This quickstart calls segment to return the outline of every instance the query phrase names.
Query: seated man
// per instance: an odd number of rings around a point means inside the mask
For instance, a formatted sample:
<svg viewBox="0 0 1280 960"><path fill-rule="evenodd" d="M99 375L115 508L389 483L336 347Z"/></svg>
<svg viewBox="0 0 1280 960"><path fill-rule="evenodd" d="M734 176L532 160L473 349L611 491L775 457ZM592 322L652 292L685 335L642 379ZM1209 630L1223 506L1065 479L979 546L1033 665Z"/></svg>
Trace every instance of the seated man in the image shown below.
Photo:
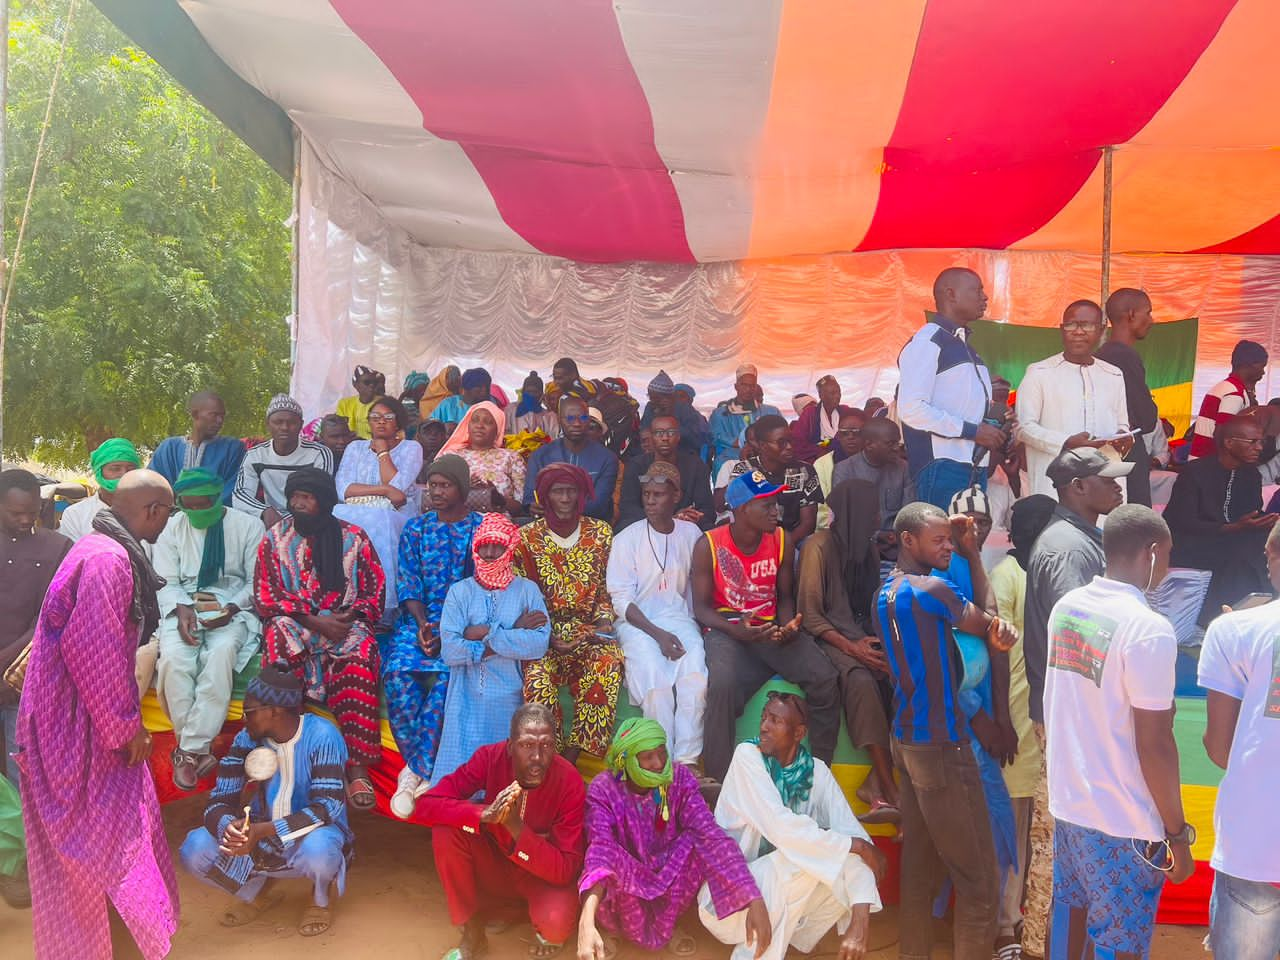
<svg viewBox="0 0 1280 960"><path fill-rule="evenodd" d="M755 425L756 456L739 463L732 472L735 477L757 471L763 474L769 483L779 487L777 502L780 516L779 522L792 544L799 544L816 529L817 509L824 499L817 475L812 465L800 461L795 457L792 439L788 424L779 416L764 416Z"/></svg>
<svg viewBox="0 0 1280 960"><path fill-rule="evenodd" d="M827 374L817 380L818 399L798 412L798 419L790 425L796 457L803 462L812 463L835 446L841 416L853 409L841 403L842 393L840 385L833 375Z"/></svg>
<svg viewBox="0 0 1280 960"><path fill-rule="evenodd" d="M283 488L289 476L298 469L309 465L333 474L334 458L328 447L316 441L299 439L303 424L302 409L297 401L285 394L276 394L267 406L265 424L271 439L250 448L244 455L232 501L236 509L260 518L265 527L270 528L289 513Z"/></svg>
<svg viewBox="0 0 1280 960"><path fill-rule="evenodd" d="M874 602L879 583L879 557L874 538L879 515L877 491L871 483L854 479L836 485L827 501L833 512L830 530L818 530L803 545L799 561L797 605L807 630L818 640L837 673L850 742L868 753L872 768L858 795L872 808L863 820L873 823L898 819L898 794L893 774L888 721L892 689L885 653L874 633Z"/></svg>
<svg viewBox="0 0 1280 960"><path fill-rule="evenodd" d="M311 905L304 912L297 931L305 937L325 933L331 922L329 902L331 885L342 895L353 844L344 798L344 766L348 756L342 735L325 717L303 712L303 685L292 673L268 664L248 687L244 700L245 724L219 765L217 782L204 815L204 825L189 832L178 854L185 868L203 882L233 894L220 919L223 926L243 926L283 900L283 893L270 887L277 879L304 878L312 883ZM247 781L259 780L259 759L266 761L270 777L259 782L246 817L242 803Z"/></svg>
<svg viewBox="0 0 1280 960"><path fill-rule="evenodd" d="M670 733L676 762L695 766L702 751L703 714L705 707L707 673L701 632L694 618L689 598L689 575L692 552L701 535L696 526L673 515L681 477L670 463L660 461L650 464L648 472L639 478L645 509L645 520L615 535L608 563L607 584L619 621L617 631L626 660L625 678L632 703L641 706L645 715Z"/></svg>
<svg viewBox="0 0 1280 960"><path fill-rule="evenodd" d="M201 391L191 396L187 407L192 423L190 435L170 437L162 441L153 453L149 468L159 473L172 485L177 479L182 470L188 467L204 467L219 476L224 482L222 503L230 503L238 478L244 448L237 438L220 436L226 414L226 409L222 397L211 391Z"/></svg>
<svg viewBox="0 0 1280 960"><path fill-rule="evenodd" d="M286 483L286 497L292 516L269 530L260 545L256 571L256 607L263 624L265 663L283 663L303 680L308 699L331 706L348 749L348 779L351 804L360 810L371 809L376 801L366 766L381 759L377 686L379 654L372 628L382 617L386 576L366 532L333 516L337 495L333 477L316 467L296 471Z"/></svg>
<svg viewBox="0 0 1280 960"><path fill-rule="evenodd" d="M535 583L513 573L514 546L519 542L519 529L505 514L487 513L472 537L473 575L450 586L440 616L440 658L449 671L442 729L432 777L437 780L455 771L480 747L503 739L516 709L522 704L524 665L546 655L551 628L544 600Z"/></svg>
<svg viewBox="0 0 1280 960"><path fill-rule="evenodd" d="M159 627L158 695L173 725L177 744L172 754L173 780L178 789L190 791L218 765L210 746L225 722L235 676L258 650L262 627L253 609L254 571L259 546L266 531L258 518L221 505L222 478L203 468L183 470L173 488L181 512L170 520L154 546L153 565L166 584L157 593L162 618Z"/></svg>
<svg viewBox="0 0 1280 960"><path fill-rule="evenodd" d="M689 404L677 403L675 385L666 371L661 370L648 384L648 402L645 406L640 422L642 426L651 426L658 417L670 417L676 420L679 427L678 448L683 452L700 459L701 453L709 438L705 426L705 422Z"/></svg>
<svg viewBox="0 0 1280 960"><path fill-rule="evenodd" d="M391 800L392 813L405 820L412 814L415 798L429 788L440 737L450 671L440 657L441 613L449 588L472 572L472 538L483 516L467 510L466 499L470 486L470 471L465 459L448 453L424 468L426 495L431 510L408 521L400 537L397 576L401 611L395 632L385 644L382 662L382 680L389 724L405 765L398 776L397 789Z"/></svg>
<svg viewBox="0 0 1280 960"><path fill-rule="evenodd" d="M516 572L532 581L542 591L551 621L550 649L543 658L526 666L524 696L527 701L544 703L559 720L561 713L560 688L567 687L574 703L571 731L562 752L572 764L582 750L601 757L608 749L613 730L617 699L622 682L623 656L614 631L615 615L605 581L612 534L607 523L582 515L592 493L590 477L579 467L561 462L544 468L537 477L537 498L545 507L545 517L523 527L516 551Z"/></svg>
<svg viewBox="0 0 1280 960"><path fill-rule="evenodd" d="M620 460L611 450L589 436L588 427L592 419L586 401L570 394L559 401L558 414L561 434L560 438L540 447L530 456L522 498L523 505L534 517L543 516L547 504L539 502L536 493L536 480L543 468L556 463L572 464L583 469L590 476L593 491L583 511L587 516L610 523L614 515L614 495Z"/></svg>
<svg viewBox="0 0 1280 960"><path fill-rule="evenodd" d="M334 413L325 415L320 420L316 436L317 441L329 450L332 460L335 474L348 445L359 437L350 429L349 422L345 416Z"/></svg>
<svg viewBox="0 0 1280 960"><path fill-rule="evenodd" d="M119 437L106 440L90 453L90 463L98 489L94 494L69 505L59 517L58 531L74 543L92 532L92 522L100 510L110 505L113 494L121 478L127 473L142 466L142 461L133 442Z"/></svg>
<svg viewBox="0 0 1280 960"><path fill-rule="evenodd" d="M1218 427L1216 449L1210 454L1189 462L1179 473L1163 516L1173 534L1172 565L1212 571L1212 580L1200 614L1200 624L1205 626L1221 612L1222 605L1234 605L1251 592L1271 592L1263 548L1270 528L1276 522L1277 514L1263 513L1262 480L1258 467L1263 441L1262 424L1253 416L1239 414Z"/></svg>
<svg viewBox="0 0 1280 960"><path fill-rule="evenodd" d="M803 741L808 731L805 699L789 693L772 693L762 711L758 740L737 746L716 807L715 818L746 857L769 914L769 933L752 938L745 911L725 916L713 908L712 890L705 885L698 896L702 924L723 943L733 945L732 960L781 960L790 946L809 954L833 925L841 936L841 958L861 958L869 949L869 915L882 909L877 886L885 871L885 861L853 814L828 764L811 756Z"/></svg>
<svg viewBox="0 0 1280 960"><path fill-rule="evenodd" d="M663 463L675 469L680 482L676 504L676 517L709 530L715 523L715 510L712 498L708 468L701 458L679 447L683 429L674 416L660 415L652 419L650 428L653 452L630 458L626 463L619 502L619 515L615 530L619 532L645 517L645 508L642 490L642 478L654 463Z"/></svg>
<svg viewBox="0 0 1280 960"><path fill-rule="evenodd" d="M481 747L463 766L440 780L418 801L416 820L430 827L436 868L444 888L451 922L462 929L457 960L476 960L489 950L484 925L494 912L524 907L535 931L536 942L529 955L537 960L557 955L572 934L578 914L577 879L582 867L585 843L584 816L585 790L581 774L556 751L556 731L551 711L541 704L523 704L512 717L509 740Z"/></svg>
<svg viewBox="0 0 1280 960"><path fill-rule="evenodd" d="M770 933L769 915L741 850L717 823L699 791L696 776L681 764L672 765L664 729L653 720L633 718L620 726L604 762L608 772L596 776L588 789L586 823L588 840L583 873L578 886L584 897L578 937L579 957L599 958L616 954L617 943L606 944L599 928L655 951L667 945L676 957L696 953L696 941L688 931L675 932L678 919L694 902L704 883L718 919L726 920L742 911L747 941L768 945Z"/></svg>
<svg viewBox="0 0 1280 960"><path fill-rule="evenodd" d="M725 496L734 516L731 523L708 531L693 550L691 575L694 615L702 627L709 674L703 756L705 773L722 780L733 755L735 721L752 695L776 673L804 689L813 718L812 740L814 753L829 763L833 756L839 727L838 685L834 669L813 638L801 629L801 617L795 615L794 578L790 539L778 526L780 487L755 470L733 480Z"/></svg>
<svg viewBox="0 0 1280 960"><path fill-rule="evenodd" d="M898 425L888 418L872 418L862 427L862 447L860 451L848 457L835 467L832 476L833 487L851 479L866 480L876 485L879 503L879 529L890 530L898 510L914 499L914 491L910 479L906 461L900 458L897 451L902 437Z"/></svg>
<svg viewBox="0 0 1280 960"><path fill-rule="evenodd" d="M764 404L758 394L758 371L755 365L746 362L737 368L735 376L734 398L719 402L708 421L714 455L713 470L717 477L724 466L737 460L746 458L747 452L739 448L743 438L743 430L767 415L780 416L779 410L774 406Z"/></svg>
<svg viewBox="0 0 1280 960"><path fill-rule="evenodd" d="M847 459L860 453L863 448L862 430L867 420L866 415L859 409L846 409L840 414L835 438L828 452L822 453L813 463L824 498L828 497L835 484L834 479L835 468ZM817 519L817 530L827 529L831 523L831 510L826 502L818 506Z"/></svg>

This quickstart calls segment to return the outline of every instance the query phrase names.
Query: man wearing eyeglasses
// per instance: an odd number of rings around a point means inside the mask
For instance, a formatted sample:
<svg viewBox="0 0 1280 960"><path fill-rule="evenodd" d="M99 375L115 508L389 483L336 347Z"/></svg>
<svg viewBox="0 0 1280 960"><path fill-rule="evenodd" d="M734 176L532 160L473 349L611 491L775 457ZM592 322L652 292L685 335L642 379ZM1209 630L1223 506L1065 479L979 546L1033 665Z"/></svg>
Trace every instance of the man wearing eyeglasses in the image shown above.
<svg viewBox="0 0 1280 960"><path fill-rule="evenodd" d="M1206 627L1226 604L1232 606L1252 592L1270 592L1263 549L1267 535L1278 515L1263 512L1262 479L1258 466L1262 451L1263 431L1260 420L1249 414L1235 416L1217 428L1215 454L1189 462L1178 475L1164 517L1174 534L1173 565L1212 571L1212 580L1201 611L1200 623Z"/></svg>
<svg viewBox="0 0 1280 960"><path fill-rule="evenodd" d="M618 457L600 443L590 438L588 428L591 421L586 401L569 394L560 400L558 414L562 434L560 438L537 449L530 458L522 499L525 509L536 517L543 515L544 507L535 502L535 480L542 468L554 463L568 463L582 468L591 476L594 492L584 511L584 515L611 523L614 515L614 494L619 466Z"/></svg>
<svg viewBox="0 0 1280 960"><path fill-rule="evenodd" d="M915 491L909 475L908 465L898 454L897 450L901 435L898 424L886 418L872 418L865 423L860 433L861 449L838 464L832 473L832 488L850 479L864 480L876 485L880 507L879 525L881 530L891 530L895 516L901 508L915 499Z"/></svg>
<svg viewBox="0 0 1280 960"><path fill-rule="evenodd" d="M1127 435L1129 428L1124 376L1120 369L1093 356L1103 333L1103 312L1096 303L1081 299L1065 308L1060 329L1063 352L1029 365L1016 393L1019 439L1026 445L1028 474L1032 487L1031 493L1056 496L1054 486L1047 474L1047 467L1062 450L1087 446L1100 448L1109 443L1122 455L1128 453L1135 441Z"/></svg>
<svg viewBox="0 0 1280 960"><path fill-rule="evenodd" d="M674 415L663 415L653 418L651 429L653 452L630 460L625 467L619 505L619 517L616 527L618 532L645 517L641 479L655 462L664 462L676 468L680 478L675 518L693 523L705 530L715 525L716 514L712 498L708 468L700 458L680 447L682 433L679 422Z"/></svg>

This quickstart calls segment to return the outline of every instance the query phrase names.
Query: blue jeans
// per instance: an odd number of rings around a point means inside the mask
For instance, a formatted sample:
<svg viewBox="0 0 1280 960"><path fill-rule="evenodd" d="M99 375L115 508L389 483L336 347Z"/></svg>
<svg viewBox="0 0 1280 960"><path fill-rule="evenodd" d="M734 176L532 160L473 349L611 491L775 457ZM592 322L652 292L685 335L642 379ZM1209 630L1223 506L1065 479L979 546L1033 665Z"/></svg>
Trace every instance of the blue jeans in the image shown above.
<svg viewBox="0 0 1280 960"><path fill-rule="evenodd" d="M954 495L976 483L985 491L987 483L986 467L974 468L972 464L946 459L935 459L922 468L914 479L915 492L917 501L932 503L946 512Z"/></svg>
<svg viewBox="0 0 1280 960"><path fill-rule="evenodd" d="M178 853L184 867L201 881L233 894L244 902L252 902L269 879L302 878L312 881L314 905L328 907L330 885L336 885L338 894L343 893L347 865L343 853L345 839L340 827L331 824L320 827L287 847L287 865L281 869L266 871L254 867L247 882L237 890L231 891L210 874L220 856L217 842L205 827L198 827L189 832Z"/></svg>
<svg viewBox="0 0 1280 960"><path fill-rule="evenodd" d="M1210 906L1210 931L1207 944L1219 960L1274 960L1280 949L1280 889L1268 883L1243 880L1218 871L1215 876Z"/></svg>

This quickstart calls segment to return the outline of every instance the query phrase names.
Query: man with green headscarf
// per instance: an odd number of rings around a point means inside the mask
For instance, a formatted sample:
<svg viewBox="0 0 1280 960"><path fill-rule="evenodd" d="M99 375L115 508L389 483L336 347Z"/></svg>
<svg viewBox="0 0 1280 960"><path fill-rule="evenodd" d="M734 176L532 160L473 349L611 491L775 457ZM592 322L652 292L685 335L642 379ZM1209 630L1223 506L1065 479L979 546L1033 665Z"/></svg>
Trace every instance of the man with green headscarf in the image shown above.
<svg viewBox="0 0 1280 960"><path fill-rule="evenodd" d="M764 952L770 941L769 915L741 850L716 822L700 793L697 778L685 764L671 764L665 730L653 719L633 718L620 725L605 758L607 772L594 778L588 790L586 808L588 843L579 889L584 899L579 924L579 960L603 960L617 952L616 933L652 951L665 947L677 957L696 953L697 943L688 931L675 929L678 918L693 904L701 887L719 919L734 917L753 946Z"/></svg>
<svg viewBox="0 0 1280 960"><path fill-rule="evenodd" d="M58 530L74 543L91 532L93 519L102 508L110 505L113 494L120 479L127 473L142 466L141 458L133 443L127 439L116 437L105 441L90 454L90 463L98 489L95 494L68 506L62 513Z"/></svg>
<svg viewBox="0 0 1280 960"><path fill-rule="evenodd" d="M218 766L209 749L224 723L236 672L244 668L259 647L262 627L253 607L254 572L258 547L266 531L258 517L222 506L223 479L205 468L183 469L173 487L180 513L171 519L154 547L154 567L167 583L157 594L160 607L158 693L174 727L177 744L172 756L174 784L187 792Z"/></svg>

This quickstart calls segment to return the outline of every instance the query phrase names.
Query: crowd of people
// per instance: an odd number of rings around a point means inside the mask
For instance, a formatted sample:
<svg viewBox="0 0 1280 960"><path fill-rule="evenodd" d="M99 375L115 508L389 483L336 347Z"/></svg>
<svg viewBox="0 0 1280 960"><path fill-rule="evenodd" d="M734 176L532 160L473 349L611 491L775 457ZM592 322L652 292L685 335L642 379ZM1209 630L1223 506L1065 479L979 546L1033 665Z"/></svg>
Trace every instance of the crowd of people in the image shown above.
<svg viewBox="0 0 1280 960"><path fill-rule="evenodd" d="M0 891L12 905L33 904L37 958L105 958L124 935L148 958L164 956L179 919L174 870L156 800L139 700L152 685L175 731L171 779L184 792L217 774L205 813L178 851L184 869L229 894L220 922L244 925L280 902L279 880L303 878L313 891L297 929L310 937L329 929L360 829L352 814L373 809L384 711L402 763L389 804L394 816L428 827L460 960L482 957L494 919L528 919L538 960L575 945L581 960L611 960L623 940L689 957L698 922L741 960L812 950L834 927L842 960L863 957L887 862L863 824L896 823L901 834L900 957L929 957L934 920L952 903L956 960L1147 956L1162 884L1190 877L1195 829L1183 816L1172 715L1180 630L1202 640L1209 759L1226 769L1215 826L1212 948L1225 958L1273 958L1280 947L1280 852L1266 815L1268 766L1280 761L1272 593L1280 583L1280 537L1263 489L1280 474L1280 413L1255 398L1268 356L1258 343L1237 345L1231 376L1205 396L1184 463L1172 455L1135 346L1152 327L1151 298L1131 288L1063 310L1061 353L1030 365L1013 395L970 345L966 331L988 306L980 276L955 267L936 278L934 312L901 351L897 396L848 406L834 375L792 400L793 421L765 402L755 365L738 367L730 396L704 418L691 388L658 371L642 408L622 379L586 380L568 357L509 396L482 368L411 375L396 398L379 372L360 366L334 412L307 423L298 402L281 394L267 404L261 443L223 437L224 402L211 391L190 398L191 432L159 443L147 464L133 441L112 437L91 453L96 492L65 508L56 531L40 526L41 485L23 469L0 472L5 588L0 598L5 734L16 791L0 778ZM841 725L871 766L853 807L831 771ZM213 747L244 673L243 724L223 756ZM748 742L738 742L743 713L763 688L767 693ZM1152 509L1152 477L1176 474L1167 503ZM1161 592L1170 566L1190 571L1185 590ZM588 785L576 765L584 753L604 764ZM639 716L617 720L623 691Z"/></svg>

